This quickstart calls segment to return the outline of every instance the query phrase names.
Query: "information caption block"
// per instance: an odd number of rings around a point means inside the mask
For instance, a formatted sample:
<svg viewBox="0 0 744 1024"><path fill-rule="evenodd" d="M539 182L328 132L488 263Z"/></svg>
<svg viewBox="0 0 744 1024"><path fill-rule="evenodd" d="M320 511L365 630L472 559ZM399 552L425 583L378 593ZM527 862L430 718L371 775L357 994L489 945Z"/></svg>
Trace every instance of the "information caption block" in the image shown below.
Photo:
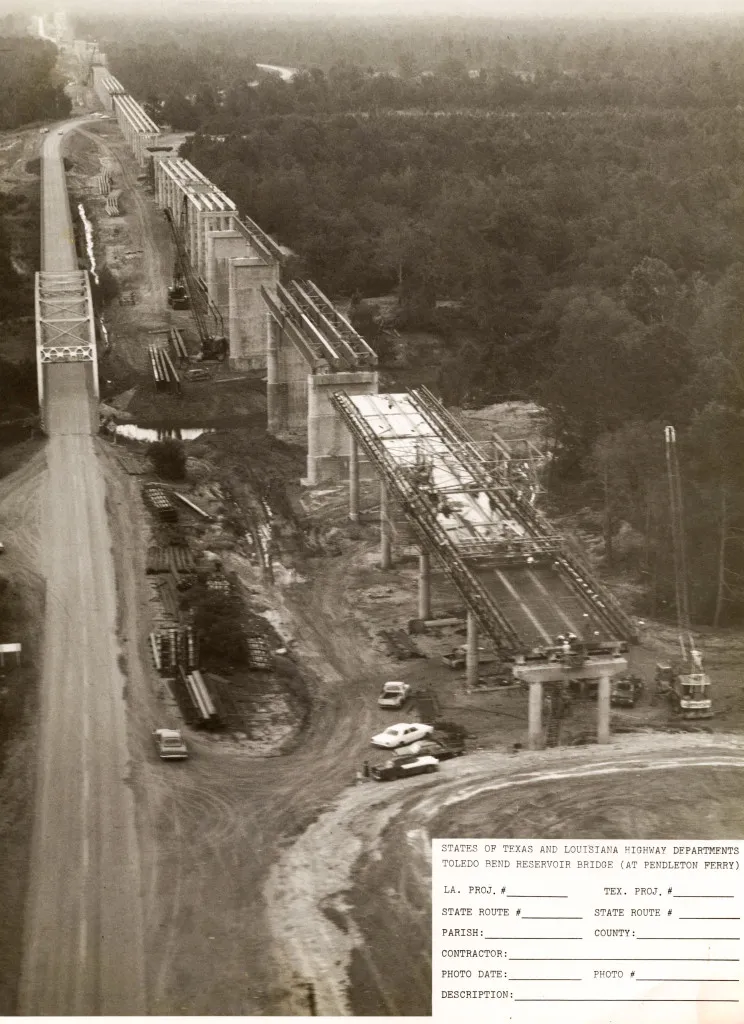
<svg viewBox="0 0 744 1024"><path fill-rule="evenodd" d="M434 1019L478 1018L522 1024L649 1024L663 1021L672 1024L742 1024L744 1004L740 965L744 890L740 873L741 842L718 841L494 840L432 840L432 1010Z"/></svg>

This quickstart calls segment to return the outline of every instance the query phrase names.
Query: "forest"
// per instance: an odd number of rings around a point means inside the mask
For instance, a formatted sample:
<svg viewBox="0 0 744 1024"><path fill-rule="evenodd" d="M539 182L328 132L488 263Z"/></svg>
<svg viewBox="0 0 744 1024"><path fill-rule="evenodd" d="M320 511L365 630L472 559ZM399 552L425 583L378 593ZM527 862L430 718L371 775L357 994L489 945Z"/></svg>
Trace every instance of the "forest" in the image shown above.
<svg viewBox="0 0 744 1024"><path fill-rule="evenodd" d="M744 275L742 147L744 25L740 22L643 25L500 26L448 25L366 26L356 23L302 32L290 25L251 36L251 60L293 64L300 72L290 81L236 75L215 90L212 72L182 92L195 133L182 152L238 202L238 206L303 258L306 272L331 295L353 297L358 317L364 300L395 294L397 328L430 331L441 340L439 391L448 403L475 407L515 395L539 402L549 416L554 457L551 479L554 505L563 511L591 503L603 528L606 564L631 571L644 589L638 610L661 615L672 600L668 503L664 473L663 426L676 425L684 475L692 605L697 621L719 624L740 620L744 602ZM109 47L112 68L136 92L130 51L159 44L151 34L147 42L129 39ZM163 103L157 82L150 82L151 101Z"/></svg>
<svg viewBox="0 0 744 1024"><path fill-rule="evenodd" d="M65 117L71 109L70 99L63 92L63 83L57 79L55 67L57 50L51 43L29 37L0 35L0 130L13 129L37 120Z"/></svg>

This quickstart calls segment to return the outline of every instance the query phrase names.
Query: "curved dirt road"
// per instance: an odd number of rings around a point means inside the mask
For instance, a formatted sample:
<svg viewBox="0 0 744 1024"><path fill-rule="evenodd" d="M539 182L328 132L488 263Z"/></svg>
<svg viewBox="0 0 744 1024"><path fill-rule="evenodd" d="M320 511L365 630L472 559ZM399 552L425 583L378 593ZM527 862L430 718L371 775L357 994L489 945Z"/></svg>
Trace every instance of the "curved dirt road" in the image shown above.
<svg viewBox="0 0 744 1024"><path fill-rule="evenodd" d="M116 604L110 533L106 516L104 482L92 440L97 417L90 391L90 366L83 363L52 364L46 369L47 486L42 515L41 562L47 586L43 652L41 724L32 861L27 913L20 1011L27 1015L142 1014L145 1008L143 943L138 850L134 826L134 801L129 787L122 674L117 663ZM60 147L63 140L55 131L45 141L42 162L42 253L45 272L64 272L78 269Z"/></svg>

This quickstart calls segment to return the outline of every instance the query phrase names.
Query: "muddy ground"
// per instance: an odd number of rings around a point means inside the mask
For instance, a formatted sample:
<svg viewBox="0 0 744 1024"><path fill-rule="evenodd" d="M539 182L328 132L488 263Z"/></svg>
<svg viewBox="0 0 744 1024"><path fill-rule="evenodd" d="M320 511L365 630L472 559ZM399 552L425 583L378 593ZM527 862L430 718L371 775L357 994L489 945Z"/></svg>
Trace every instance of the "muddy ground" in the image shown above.
<svg viewBox="0 0 744 1024"><path fill-rule="evenodd" d="M733 795L740 790L741 739L650 733L670 727L665 711L648 704L614 715L614 726L643 733L619 738L607 749L579 746L538 753L511 753L524 736L527 698L518 686L471 694L440 656L464 640L462 625L411 637L410 657L399 661L382 631L403 631L416 613L416 552L403 522L395 523L395 568L379 570L376 488L364 487L362 523L348 524L345 487L299 488L303 451L266 437L264 396L248 381L193 384L181 400L156 394L146 371L146 344L185 314L168 311L165 298L173 263L167 228L113 122L102 121L72 142L73 183L96 227L96 254L116 275L124 304L115 299L104 312L111 345L102 365L107 394L139 422L231 426L188 443L188 480L179 488L215 516L209 525L182 511L190 544L201 559L215 554L239 582L248 611L268 621L292 671L253 679L252 724L216 736L186 729L193 756L184 765L163 765L151 749L150 732L155 725L182 725L179 710L151 662L146 638L162 613L144 570L155 527L141 500L142 482L153 477L146 460L130 475L120 456L138 449L102 439L97 446L106 474L120 601L119 634L125 654L132 782L137 798L147 934L149 1014L423 1014L429 1008L429 836L470 834L555 836L640 835L739 836L743 826ZM369 738L396 718L376 708L377 689L388 678L432 686L444 715L467 727L472 754L443 766L439 778L386 785L356 783L357 769L372 753ZM31 622L40 621L40 582L34 574L34 494L43 481L42 453L0 484L0 523L10 543L12 572L31 603ZM23 870L24 809L30 800L28 763L33 751L33 700L13 714L17 741L7 747L1 799L13 802L0 838L7 867L2 883L9 893ZM711 725L723 734L740 731L744 722L740 682L744 637L731 633L705 639L720 715ZM673 631L654 625L631 659L644 676L675 647ZM93 182L105 166L121 191L121 217L107 218ZM587 701L566 721L564 743L584 742L592 735L594 707ZM435 615L462 614L461 602L443 575L435 574L433 589ZM0 951L11 974L20 962L20 930L0 926ZM617 767L616 773L595 777L598 761ZM248 527L236 531L233 500Z"/></svg>

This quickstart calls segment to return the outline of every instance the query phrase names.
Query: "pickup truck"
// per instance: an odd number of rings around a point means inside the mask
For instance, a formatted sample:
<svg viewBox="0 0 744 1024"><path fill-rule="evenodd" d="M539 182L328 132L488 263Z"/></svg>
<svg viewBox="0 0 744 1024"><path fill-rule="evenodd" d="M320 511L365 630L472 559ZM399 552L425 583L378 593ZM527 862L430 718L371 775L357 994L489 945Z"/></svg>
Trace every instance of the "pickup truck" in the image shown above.
<svg viewBox="0 0 744 1024"><path fill-rule="evenodd" d="M159 757L166 760L175 759L184 759L188 758L188 750L181 734L179 730L161 728L153 731L153 737Z"/></svg>
<svg viewBox="0 0 744 1024"><path fill-rule="evenodd" d="M409 697L410 693L410 685L403 682L395 681L391 681L384 684L378 700L378 706L384 708L399 709L405 704Z"/></svg>
<svg viewBox="0 0 744 1024"><path fill-rule="evenodd" d="M438 771L439 762L436 758L429 755L410 754L393 758L381 765L371 766L370 775L377 781L389 781Z"/></svg>

